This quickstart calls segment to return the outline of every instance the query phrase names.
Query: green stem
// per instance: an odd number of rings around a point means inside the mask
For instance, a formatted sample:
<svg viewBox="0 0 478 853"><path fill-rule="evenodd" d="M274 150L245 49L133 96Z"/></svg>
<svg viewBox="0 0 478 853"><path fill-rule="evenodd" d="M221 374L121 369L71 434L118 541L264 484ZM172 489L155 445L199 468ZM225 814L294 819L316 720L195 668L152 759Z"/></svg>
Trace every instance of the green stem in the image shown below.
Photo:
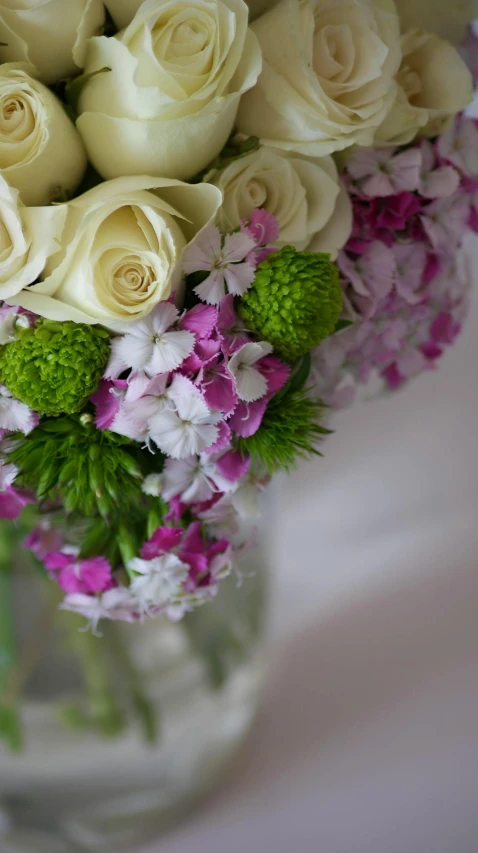
<svg viewBox="0 0 478 853"><path fill-rule="evenodd" d="M15 668L17 655L17 647L14 618L11 557L13 548L11 538L3 526L0 542L0 739L4 740L13 751L21 750L22 740L18 710L9 704L4 702L4 694L8 687L11 676Z"/></svg>
<svg viewBox="0 0 478 853"><path fill-rule="evenodd" d="M87 702L86 714L88 723L93 724L104 736L115 736L123 730L124 724L121 708L112 683L110 665L103 646L103 638L95 636L91 631L79 630L75 624L74 633L71 637L72 643L82 670L84 680Z"/></svg>
<svg viewBox="0 0 478 853"><path fill-rule="evenodd" d="M144 687L142 674L131 657L120 626L114 623L110 623L105 632L105 638L109 643L110 649L113 655L115 665L120 667L124 676L131 704L141 726L145 740L150 743L157 742L159 735L159 718L158 710L148 696Z"/></svg>
<svg viewBox="0 0 478 853"><path fill-rule="evenodd" d="M17 645L15 631L15 624L13 604L12 573L9 567L5 565L3 561L5 554L3 547L0 559L0 697L6 688L15 665L17 656Z"/></svg>
<svg viewBox="0 0 478 853"><path fill-rule="evenodd" d="M23 687L44 652L52 631L57 612L58 598L54 595L41 613L39 619L22 650L18 656L13 623L8 630L9 642L13 643L11 664L7 673L5 668L1 686L0 703L0 737L4 738L13 750L20 750L22 746L22 737L18 706ZM3 599L0 618L7 617L6 622L2 624L2 639L6 642L7 634L6 626L10 620L14 621L13 596L12 586L13 582L12 572L0 571L1 595L10 594ZM10 607L10 612L5 614L8 600ZM7 578L10 582L8 589L4 585Z"/></svg>
<svg viewBox="0 0 478 853"><path fill-rule="evenodd" d="M232 664L243 659L246 653L243 643L234 630L233 621L228 621L215 612L204 612L208 608L200 608L187 614L181 623L187 634L192 652L203 660L211 688L215 690L221 689L228 679Z"/></svg>

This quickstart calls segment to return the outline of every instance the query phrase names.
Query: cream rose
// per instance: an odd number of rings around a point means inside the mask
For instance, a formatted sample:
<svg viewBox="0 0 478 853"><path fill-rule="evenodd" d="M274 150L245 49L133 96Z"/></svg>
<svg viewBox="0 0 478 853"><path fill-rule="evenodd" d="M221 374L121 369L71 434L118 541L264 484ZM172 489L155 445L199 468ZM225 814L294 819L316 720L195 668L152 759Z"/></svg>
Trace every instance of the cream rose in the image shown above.
<svg viewBox="0 0 478 853"><path fill-rule="evenodd" d="M282 0L252 25L263 51L263 69L256 86L242 98L237 122L239 130L245 134L258 136L266 144L312 156L323 156L355 144L367 146L372 144L375 131L384 119L394 100L396 87L394 79L400 64L399 20L392 0Z"/></svg>
<svg viewBox="0 0 478 853"><path fill-rule="evenodd" d="M433 34L416 29L412 29L403 35L401 40L403 58L397 78L398 86L397 97L391 111L376 134L376 143L399 145L411 142L420 131L423 135L433 136L439 134L444 128L451 117L465 108L473 98L473 83L471 73L453 45Z"/></svg>
<svg viewBox="0 0 478 853"><path fill-rule="evenodd" d="M249 8L249 17L251 21L263 14L275 4L278 0L246 0L247 4Z"/></svg>
<svg viewBox="0 0 478 853"><path fill-rule="evenodd" d="M0 0L0 62L26 62L35 67L39 79L48 84L76 75L84 66L87 42L90 37L100 33L105 17L104 8L102 0Z"/></svg>
<svg viewBox="0 0 478 853"><path fill-rule="evenodd" d="M125 28L131 21L141 5L142 0L105 0L105 4L119 30ZM246 0L249 10L249 17L252 20L262 14L278 0Z"/></svg>
<svg viewBox="0 0 478 853"><path fill-rule="evenodd" d="M223 194L223 202L217 218L218 225L224 230L232 230L256 208L263 208L274 215L280 226L278 245L292 244L299 250L325 251L331 254L334 258L350 236L352 225L352 209L348 195L340 183L334 161L330 156L315 159L263 146L246 156L238 158L222 170L212 170L205 176L205 180L218 186Z"/></svg>
<svg viewBox="0 0 478 853"><path fill-rule="evenodd" d="M129 25L139 8L143 0L104 0L105 5L118 29L123 29Z"/></svg>
<svg viewBox="0 0 478 853"><path fill-rule="evenodd" d="M61 103L51 91L27 73L28 65L8 63L0 67L0 169L5 179L19 191L23 202L31 206L47 204L54 198L73 191L81 181L87 164L86 154L81 138L66 113Z"/></svg>
<svg viewBox="0 0 478 853"><path fill-rule="evenodd" d="M463 35L468 24L474 19L478 18L478 0L396 0L396 4L401 20L403 29L418 27L435 33L455 43L459 42Z"/></svg>
<svg viewBox="0 0 478 853"><path fill-rule="evenodd" d="M86 69L89 74L107 66L111 71L94 76L83 90L77 126L84 139L91 161L100 174L106 178L129 174L152 174L188 179L206 166L222 149L233 127L241 94L255 84L261 65L260 51L255 36L247 27L248 11L243 0L145 0L128 28L115 38L99 38L91 40Z"/></svg>
<svg viewBox="0 0 478 853"><path fill-rule="evenodd" d="M44 270L48 257L57 252L59 247L58 238L63 228L66 212L61 205L38 208L26 208L18 198L18 191L10 187L0 175L0 301L14 296L26 286L36 281Z"/></svg>
<svg viewBox="0 0 478 853"><path fill-rule="evenodd" d="M181 258L183 250L195 234L214 219L221 201L221 195L217 188L206 184L189 185L176 181L143 176L120 178L101 184L65 205L67 212L66 222L61 237L61 248L49 261L43 274L42 281L9 300L9 304L21 305L48 319L94 324L98 322L112 329L123 328L126 323L147 315L158 302L169 298L181 286Z"/></svg>

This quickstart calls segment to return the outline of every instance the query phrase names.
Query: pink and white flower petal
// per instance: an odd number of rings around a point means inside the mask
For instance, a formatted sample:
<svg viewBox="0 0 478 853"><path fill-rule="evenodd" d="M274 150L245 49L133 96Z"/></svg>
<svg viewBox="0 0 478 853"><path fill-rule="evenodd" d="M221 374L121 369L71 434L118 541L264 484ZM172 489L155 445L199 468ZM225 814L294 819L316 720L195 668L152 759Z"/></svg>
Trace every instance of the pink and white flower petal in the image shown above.
<svg viewBox="0 0 478 853"><path fill-rule="evenodd" d="M237 393L240 399L246 402L253 402L263 397L268 392L267 381L263 375L254 366L261 358L271 353L273 348L269 343L265 342L259 343L248 343L243 345L230 359L227 367L234 379Z"/></svg>

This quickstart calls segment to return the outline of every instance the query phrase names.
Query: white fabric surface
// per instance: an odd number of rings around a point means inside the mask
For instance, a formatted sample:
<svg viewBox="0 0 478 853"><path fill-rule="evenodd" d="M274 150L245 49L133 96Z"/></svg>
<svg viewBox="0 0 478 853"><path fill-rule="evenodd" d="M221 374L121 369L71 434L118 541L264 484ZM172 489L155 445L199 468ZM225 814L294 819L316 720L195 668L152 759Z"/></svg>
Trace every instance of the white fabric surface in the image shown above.
<svg viewBox="0 0 478 853"><path fill-rule="evenodd" d="M400 394L341 413L321 458L307 464L280 485L270 552L276 570L270 639L270 666L260 715L243 757L228 782L186 822L146 850L150 853L427 853L478 853L478 448L478 295L475 291L473 310L459 344L445 357L440 371L422 377Z"/></svg>

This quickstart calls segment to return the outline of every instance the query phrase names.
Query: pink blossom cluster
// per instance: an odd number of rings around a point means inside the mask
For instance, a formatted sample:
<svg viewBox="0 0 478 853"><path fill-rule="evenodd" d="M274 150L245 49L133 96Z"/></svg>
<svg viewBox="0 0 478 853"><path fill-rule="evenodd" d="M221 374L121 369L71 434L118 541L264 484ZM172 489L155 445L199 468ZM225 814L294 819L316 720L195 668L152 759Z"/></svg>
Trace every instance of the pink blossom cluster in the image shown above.
<svg viewBox="0 0 478 853"><path fill-rule="evenodd" d="M146 493L161 496L170 506L169 520L177 523L187 509L215 532L237 535L241 517L256 517L258 496L266 483L249 473L250 460L231 448L235 437L250 437L258 430L270 400L287 383L291 368L273 355L269 342L258 341L241 323L235 312L231 283L237 282L237 273L228 278L228 272L242 265L256 265L269 250L263 244L277 233L275 219L263 211L256 211L248 225L234 235L236 251L233 261L221 262L209 273L211 288L216 288L220 276L222 293L217 304L200 303L182 313L170 302L160 304L145 320L129 325L127 334L112 339L111 356L104 378L92 400L96 407L96 425L142 443L158 456L158 474L149 476L143 485ZM204 232L194 248L194 264L188 256L185 262L206 272L204 259L210 251L217 252L219 243L229 244L213 226ZM212 299L211 292L207 284L207 296ZM196 289L201 289L207 278ZM203 262L197 260L200 252Z"/></svg>
<svg viewBox="0 0 478 853"><path fill-rule="evenodd" d="M119 570L102 555L82 560L79 548L64 545L48 523L32 532L26 542L65 594L62 608L86 615L95 630L100 618L132 621L163 612L174 620L215 595L220 581L231 572L232 563L250 537L250 524L241 523L258 515L258 497L267 481L250 473L250 459L231 447L235 436L248 437L258 430L271 397L284 387L291 368L272 355L272 345L259 341L243 327L234 310L234 297L251 285L257 264L272 250L265 245L277 235L277 221L264 211L256 211L236 234L223 236L215 226L206 229L184 260L186 274L202 272L204 280L194 288L201 302L181 312L172 301L160 303L145 319L128 325L126 333L111 339L111 354L105 374L91 400L95 407L95 423L98 429L113 431L145 446L157 460L157 472L147 476L142 483L143 494L164 500L169 509L165 521L169 526L159 527L136 555Z"/></svg>
<svg viewBox="0 0 478 853"><path fill-rule="evenodd" d="M450 129L433 142L425 139L406 149L362 149L351 156L344 176L354 207L353 233L337 261L341 272L346 316L354 323L323 342L314 354L313 378L324 401L335 408L352 403L360 386L379 376L383 386L393 389L425 370L433 369L446 348L456 340L467 313L469 288L467 272L460 250L466 233L478 230L478 122L460 116Z"/></svg>
<svg viewBox="0 0 478 853"><path fill-rule="evenodd" d="M104 556L82 559L77 548L63 546L57 532L50 527L36 528L28 537L25 543L42 562L46 570L54 578L65 595L61 608L86 616L95 631L100 618L132 622L164 612L172 619L181 618L185 612L213 598L217 592L219 582L231 572L234 551L231 544L226 538L214 538L201 522L193 522L187 527L159 527L142 547L139 556L131 559L121 571L115 570Z"/></svg>
<svg viewBox="0 0 478 853"><path fill-rule="evenodd" d="M199 453L213 454L228 448L234 435L248 437L258 430L270 398L283 387L289 376L289 367L272 355L272 346L266 341L258 342L236 317L233 297L243 293L252 284L257 264L271 250L263 244L276 238L278 228L276 219L262 210L256 210L239 232L224 237L215 226L209 226L186 252L184 266L186 274L209 273L194 289L203 302L181 313L171 302L160 303L147 318L129 325L127 333L112 340L111 355L103 381L92 399L96 406L96 425L157 448L166 456L175 459L185 459Z"/></svg>

